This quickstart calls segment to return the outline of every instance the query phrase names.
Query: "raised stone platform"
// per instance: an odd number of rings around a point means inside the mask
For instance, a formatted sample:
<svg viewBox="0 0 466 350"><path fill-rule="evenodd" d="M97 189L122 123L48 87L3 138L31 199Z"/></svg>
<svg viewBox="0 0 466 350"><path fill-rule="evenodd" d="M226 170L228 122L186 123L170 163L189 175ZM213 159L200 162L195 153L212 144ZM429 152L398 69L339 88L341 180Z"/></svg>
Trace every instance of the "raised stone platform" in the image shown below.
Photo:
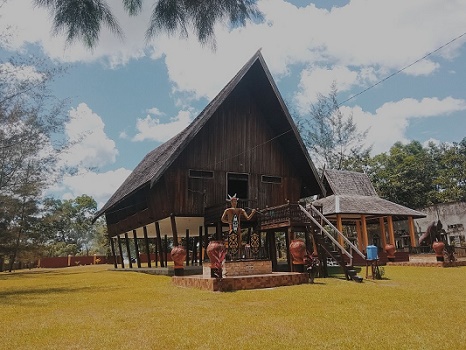
<svg viewBox="0 0 466 350"><path fill-rule="evenodd" d="M310 277L305 273L281 272L274 272L269 274L254 275L226 277L219 279L199 275L197 276L178 276L172 277L172 283L177 286L184 287L194 288L211 291L229 291L277 287L282 286L288 286L308 283Z"/></svg>
<svg viewBox="0 0 466 350"><path fill-rule="evenodd" d="M224 262L222 270L222 277L246 276L253 275L272 274L272 264L270 260L243 260L239 261L234 261ZM211 269L207 262L207 264L203 266L203 277L211 277Z"/></svg>

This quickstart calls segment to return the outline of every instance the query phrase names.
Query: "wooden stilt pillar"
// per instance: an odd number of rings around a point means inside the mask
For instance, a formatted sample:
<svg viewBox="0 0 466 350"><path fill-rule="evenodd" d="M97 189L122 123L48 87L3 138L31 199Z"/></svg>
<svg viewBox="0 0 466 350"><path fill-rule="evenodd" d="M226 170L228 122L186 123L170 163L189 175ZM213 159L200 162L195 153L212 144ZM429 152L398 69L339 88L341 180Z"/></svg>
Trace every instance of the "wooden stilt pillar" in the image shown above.
<svg viewBox="0 0 466 350"><path fill-rule="evenodd" d="M141 265L140 256L138 243L137 232L134 228L133 230L133 236L134 240L135 250L137 265L138 268L141 268Z"/></svg>
<svg viewBox="0 0 466 350"><path fill-rule="evenodd" d="M408 219L408 223L410 240L410 245L412 248L416 247L415 230L413 217L409 215Z"/></svg>
<svg viewBox="0 0 466 350"><path fill-rule="evenodd" d="M361 231L361 225L360 220L356 220L356 228L358 243L358 248L361 252L364 251L363 244L364 246L364 244Z"/></svg>
<svg viewBox="0 0 466 350"><path fill-rule="evenodd" d="M163 250L161 235L159 223L157 222L155 222L156 235L158 250L159 250L160 264L161 267L166 267L165 262Z"/></svg>
<svg viewBox="0 0 466 350"><path fill-rule="evenodd" d="M131 255L130 248L129 240L127 232L126 231L124 235L125 237L125 242L127 251L128 261L129 267L132 268L132 259Z"/></svg>
<svg viewBox="0 0 466 350"><path fill-rule="evenodd" d="M365 215L361 215L361 226L364 243L364 250L366 250L366 248L369 244L368 239L367 225L366 221L366 217Z"/></svg>
<svg viewBox="0 0 466 350"><path fill-rule="evenodd" d="M291 272L292 270L292 262L290 250L290 243L291 243L289 234L291 233L288 231L286 232L285 233L286 253L287 255L287 263L290 269Z"/></svg>
<svg viewBox="0 0 466 350"><path fill-rule="evenodd" d="M189 254L190 246L190 238L189 229L186 229L186 233L185 237L186 241L186 266L189 266L190 258Z"/></svg>
<svg viewBox="0 0 466 350"><path fill-rule="evenodd" d="M179 242L178 239L178 235L176 223L176 218L174 214L171 214L170 216L172 232L173 240L173 246L178 246Z"/></svg>
<svg viewBox="0 0 466 350"><path fill-rule="evenodd" d="M204 252L203 247L203 227L201 226L199 226L199 264L202 265L203 265L203 256Z"/></svg>
<svg viewBox="0 0 466 350"><path fill-rule="evenodd" d="M269 248L269 257L272 263L272 271L277 271L277 256L276 247L275 236L275 232L269 230L266 234L268 238Z"/></svg>
<svg viewBox="0 0 466 350"><path fill-rule="evenodd" d="M115 250L114 242L112 237L108 236L108 237L110 244L112 254L113 258L114 267L115 269L118 268L117 259L116 255Z"/></svg>
<svg viewBox="0 0 466 350"><path fill-rule="evenodd" d="M380 232L382 248L386 248L385 247L387 243L386 235L385 226L384 218L383 217L379 218L379 220Z"/></svg>
<svg viewBox="0 0 466 350"><path fill-rule="evenodd" d="M393 244L391 245L396 246L395 243L395 237L394 232L393 221L392 216L388 216L387 219L388 226L389 238L390 244Z"/></svg>
<svg viewBox="0 0 466 350"><path fill-rule="evenodd" d="M219 220L219 222L217 222L216 229L216 240L222 240L222 224Z"/></svg>
<svg viewBox="0 0 466 350"><path fill-rule="evenodd" d="M341 234L343 230L342 219L341 214L337 214L336 228ZM344 247L344 241L342 236L340 235L338 235L338 241L340 245Z"/></svg>
<svg viewBox="0 0 466 350"><path fill-rule="evenodd" d="M147 261L147 265L150 269L151 265L151 257L150 252L149 241L147 231L147 227L145 226L143 226L143 231L145 244L146 248Z"/></svg>
<svg viewBox="0 0 466 350"><path fill-rule="evenodd" d="M121 267L124 269L125 268L123 256L122 245L120 235L118 235L117 238L119 250L119 253L121 261Z"/></svg>
<svg viewBox="0 0 466 350"><path fill-rule="evenodd" d="M164 256L165 266L168 267L168 236L166 235L164 235Z"/></svg>

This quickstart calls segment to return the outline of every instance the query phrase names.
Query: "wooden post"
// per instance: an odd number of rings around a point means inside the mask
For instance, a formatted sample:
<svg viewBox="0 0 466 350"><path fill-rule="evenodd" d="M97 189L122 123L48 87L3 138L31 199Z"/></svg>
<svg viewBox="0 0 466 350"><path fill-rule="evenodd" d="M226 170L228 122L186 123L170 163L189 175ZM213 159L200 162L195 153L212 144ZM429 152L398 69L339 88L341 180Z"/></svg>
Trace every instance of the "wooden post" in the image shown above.
<svg viewBox="0 0 466 350"><path fill-rule="evenodd" d="M368 235L367 228L366 217L365 215L361 215L361 221L362 231L364 242L364 251L368 245Z"/></svg>
<svg viewBox="0 0 466 350"><path fill-rule="evenodd" d="M216 240L222 240L222 224L220 220L218 223L217 221L216 230Z"/></svg>
<svg viewBox="0 0 466 350"><path fill-rule="evenodd" d="M161 267L166 267L166 265L164 263L165 260L163 256L163 251L161 235L159 223L157 222L155 222L156 235L158 250L159 250L160 264Z"/></svg>
<svg viewBox="0 0 466 350"><path fill-rule="evenodd" d="M147 262L149 269L151 266L151 258L150 254L149 241L147 231L147 227L145 226L143 226L144 239L146 247Z"/></svg>
<svg viewBox="0 0 466 350"><path fill-rule="evenodd" d="M203 253L204 255L203 246L203 227L201 226L199 226L199 261L199 265L203 265Z"/></svg>
<svg viewBox="0 0 466 350"><path fill-rule="evenodd" d="M189 254L189 250L190 246L189 241L190 237L189 233L189 229L186 229L186 260L186 266L189 266L190 259Z"/></svg>
<svg viewBox="0 0 466 350"><path fill-rule="evenodd" d="M411 246L412 248L416 247L415 232L414 221L412 216L410 216L408 217L408 221L410 240Z"/></svg>
<svg viewBox="0 0 466 350"><path fill-rule="evenodd" d="M137 262L137 267L140 268L141 268L141 265L140 256L138 243L137 232L134 228L133 230L133 234L135 249L136 258Z"/></svg>
<svg viewBox="0 0 466 350"><path fill-rule="evenodd" d="M178 241L178 236L176 223L176 219L174 214L171 214L170 216L172 232L173 240L173 246L178 246L179 242Z"/></svg>
<svg viewBox="0 0 466 350"><path fill-rule="evenodd" d="M382 248L386 248L385 247L387 243L385 227L384 217L383 217L379 218L380 233L382 241L381 244L382 244Z"/></svg>
<svg viewBox="0 0 466 350"><path fill-rule="evenodd" d="M361 252L364 251L363 244L364 244L361 231L361 224L360 220L356 220L356 227L358 242L358 248Z"/></svg>
<svg viewBox="0 0 466 350"><path fill-rule="evenodd" d="M337 218L336 227L339 232L342 233L343 229L342 220L341 214L337 214ZM344 247L344 241L342 236L340 235L338 235L338 241L340 245Z"/></svg>
<svg viewBox="0 0 466 350"><path fill-rule="evenodd" d="M120 235L118 235L117 238L119 250L120 257L121 261L121 265L124 270L125 267L124 262L122 249L122 245Z"/></svg>
<svg viewBox="0 0 466 350"><path fill-rule="evenodd" d="M114 242L112 237L108 236L108 238L110 242L111 250L114 261L114 267L115 269L118 268L117 259L116 255L115 250Z"/></svg>
<svg viewBox="0 0 466 350"><path fill-rule="evenodd" d="M269 248L269 257L272 263L272 271L276 271L277 269L277 258L276 249L275 232L271 231L267 231L266 235L270 238L268 238Z"/></svg>
<svg viewBox="0 0 466 350"><path fill-rule="evenodd" d="M389 239L390 243L391 244L396 247L395 242L394 229L393 225L393 221L392 216L388 216L387 219L389 235Z"/></svg>
<svg viewBox="0 0 466 350"><path fill-rule="evenodd" d="M165 266L168 267L168 239L167 235L164 235L164 254Z"/></svg>
<svg viewBox="0 0 466 350"><path fill-rule="evenodd" d="M132 268L132 259L130 249L129 241L127 232L126 231L124 235L125 237L125 241L127 252L129 267Z"/></svg>
<svg viewBox="0 0 466 350"><path fill-rule="evenodd" d="M287 259L287 263L290 269L291 272L292 270L292 265L291 258L290 247L289 247L291 242L290 241L289 233L287 232L285 232L285 241L286 245Z"/></svg>

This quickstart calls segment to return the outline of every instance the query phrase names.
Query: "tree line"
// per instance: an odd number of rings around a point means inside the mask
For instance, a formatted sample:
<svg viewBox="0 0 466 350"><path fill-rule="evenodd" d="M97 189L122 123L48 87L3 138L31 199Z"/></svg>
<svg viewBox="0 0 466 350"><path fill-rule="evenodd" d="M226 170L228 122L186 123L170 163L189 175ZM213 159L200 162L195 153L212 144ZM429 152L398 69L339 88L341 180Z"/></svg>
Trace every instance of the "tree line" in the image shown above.
<svg viewBox="0 0 466 350"><path fill-rule="evenodd" d="M314 160L322 172L324 168L363 172L367 174L380 197L399 204L415 209L419 209L440 203L466 201L466 137L458 142L436 144L431 142L424 146L418 141L414 140L407 144L396 142L388 151L371 157L371 146L365 145L365 136L369 130L358 131L351 115L343 115L338 105L336 84L334 82L328 95L319 95L317 102L313 104L306 118L296 117L298 128L313 160Z"/></svg>
<svg viewBox="0 0 466 350"><path fill-rule="evenodd" d="M74 170L60 164L60 156L71 145L61 138L67 118L64 101L57 101L48 88L54 77L65 72L61 67L51 66L40 60L16 57L0 62L0 265L6 257L10 270L16 260L31 260L43 256L62 256L72 254L102 254L108 250L104 223L101 219L92 225L92 219L97 209L96 201L86 194L70 200L44 198L43 194L65 174ZM312 158L320 168L360 171L367 173L380 197L416 209L438 203L466 200L466 138L458 142L438 144L430 143L426 146L415 140L407 144L396 142L387 153L371 156L371 147L364 144L367 131L359 132L351 115L344 116L337 101L337 91L334 83L329 96L319 95L318 100L311 108L306 118L295 118L299 130ZM249 18L261 18L254 1L202 1L196 2L168 0L156 1L147 36L151 37L158 30L187 33L187 28L193 28L200 42L205 43L213 38L213 26L220 21L242 26ZM69 41L82 40L90 47L96 46L102 24L112 27L117 34L120 30L105 0L74 1L36 0L36 4L50 9L55 32L65 31ZM124 0L123 4L129 15L136 15L140 12L143 0ZM10 33L0 33L0 46L8 40Z"/></svg>

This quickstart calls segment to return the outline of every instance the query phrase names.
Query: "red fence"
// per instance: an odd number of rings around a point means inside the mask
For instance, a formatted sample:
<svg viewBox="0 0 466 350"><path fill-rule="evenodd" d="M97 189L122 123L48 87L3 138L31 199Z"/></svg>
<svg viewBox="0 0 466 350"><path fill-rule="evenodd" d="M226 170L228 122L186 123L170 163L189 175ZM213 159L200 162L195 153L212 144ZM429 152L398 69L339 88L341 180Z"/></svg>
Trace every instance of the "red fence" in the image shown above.
<svg viewBox="0 0 466 350"><path fill-rule="evenodd" d="M93 256L79 256L57 257L50 257L42 258L36 261L35 264L36 267L47 268L54 268L74 266L84 265L103 264L108 264L113 263L113 258L109 258L104 256L91 255Z"/></svg>

